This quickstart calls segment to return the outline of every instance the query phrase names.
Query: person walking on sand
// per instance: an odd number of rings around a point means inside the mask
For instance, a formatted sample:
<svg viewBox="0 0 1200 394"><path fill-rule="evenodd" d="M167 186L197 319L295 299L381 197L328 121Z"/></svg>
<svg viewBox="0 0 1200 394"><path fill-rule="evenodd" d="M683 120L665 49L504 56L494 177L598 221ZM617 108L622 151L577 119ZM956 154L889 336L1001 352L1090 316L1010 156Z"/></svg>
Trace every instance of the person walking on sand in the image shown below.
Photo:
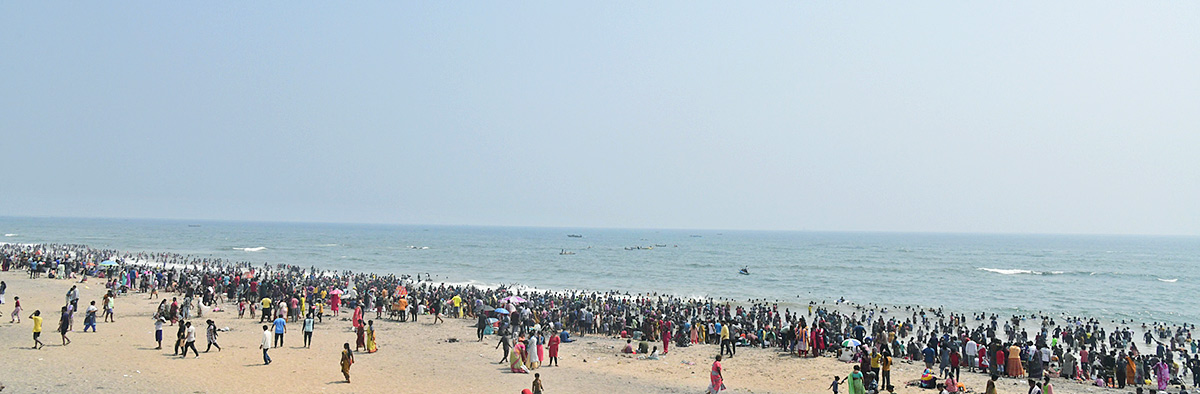
<svg viewBox="0 0 1200 394"><path fill-rule="evenodd" d="M263 325L262 327L263 331L260 345L260 349L262 349L263 355L264 365L269 365L272 361L269 356L268 352L271 347L272 343L272 333L268 325Z"/></svg>
<svg viewBox="0 0 1200 394"><path fill-rule="evenodd" d="M341 357L340 363L341 371L346 381L346 383L350 383L350 376L349 372L352 364L354 363L354 359L352 351L350 349L349 343L344 343L344 348L342 352Z"/></svg>
<svg viewBox="0 0 1200 394"><path fill-rule="evenodd" d="M87 332L88 328L91 327L93 334L96 330L96 314L97 310L94 299L89 305L85 312L84 327L83 332Z"/></svg>
<svg viewBox="0 0 1200 394"><path fill-rule="evenodd" d="M61 314L58 330L61 335L63 343L63 347L68 345L72 342L67 336L67 334L70 330L70 314L68 311L68 307L64 306L62 309L62 316Z"/></svg>
<svg viewBox="0 0 1200 394"><path fill-rule="evenodd" d="M12 313L10 317L10 323L14 323L19 324L20 322L20 315L22 311L21 305L19 297L15 296L14 299L14 308Z"/></svg>
<svg viewBox="0 0 1200 394"><path fill-rule="evenodd" d="M725 389L725 385L723 383L723 374L721 362L722 358L720 354L715 357L715 361L712 365L710 376L710 386L707 391L707 394L718 394Z"/></svg>
<svg viewBox="0 0 1200 394"><path fill-rule="evenodd" d="M29 318L33 323L33 338L35 342L33 349L39 349L44 347L44 343L42 343L39 339L42 332L43 318L39 315L41 315L40 310L35 310Z"/></svg>
<svg viewBox="0 0 1200 394"><path fill-rule="evenodd" d="M838 394L839 391L838 391L840 383L841 383L838 376L834 376L831 384L828 389L831 389L833 394Z"/></svg>
<svg viewBox="0 0 1200 394"><path fill-rule="evenodd" d="M190 321L186 323L186 327L184 340L184 344L182 353L181 358L186 358L186 355L189 348L192 350L196 358L199 358L199 353L195 346L195 329Z"/></svg>
<svg viewBox="0 0 1200 394"><path fill-rule="evenodd" d="M110 292L104 296L103 301L104 314L103 316L105 322L115 322L114 307L115 309L115 296Z"/></svg>
<svg viewBox="0 0 1200 394"><path fill-rule="evenodd" d="M220 353L221 349L222 350L218 343L217 344L218 331L214 321L210 319L206 321L207 325L206 330L206 336L207 342L206 353L210 351L212 347L216 347Z"/></svg>

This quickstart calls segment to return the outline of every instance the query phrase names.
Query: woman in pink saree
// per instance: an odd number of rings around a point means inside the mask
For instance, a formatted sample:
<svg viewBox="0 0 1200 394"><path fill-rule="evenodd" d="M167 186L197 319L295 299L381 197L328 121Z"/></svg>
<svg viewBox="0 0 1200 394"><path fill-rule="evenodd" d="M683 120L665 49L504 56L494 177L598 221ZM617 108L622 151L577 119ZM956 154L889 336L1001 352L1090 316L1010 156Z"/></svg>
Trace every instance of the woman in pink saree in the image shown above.
<svg viewBox="0 0 1200 394"><path fill-rule="evenodd" d="M1159 361L1154 368L1156 372L1156 380L1159 392L1164 392L1167 388L1170 378L1169 367L1164 361L1160 360Z"/></svg>
<svg viewBox="0 0 1200 394"><path fill-rule="evenodd" d="M331 295L330 307L331 307L334 316L338 316L340 310L341 298L341 292L336 289Z"/></svg>
<svg viewBox="0 0 1200 394"><path fill-rule="evenodd" d="M528 369L525 365L525 352L526 348L524 344L524 338L520 338L510 352L510 371L513 373L528 373Z"/></svg>

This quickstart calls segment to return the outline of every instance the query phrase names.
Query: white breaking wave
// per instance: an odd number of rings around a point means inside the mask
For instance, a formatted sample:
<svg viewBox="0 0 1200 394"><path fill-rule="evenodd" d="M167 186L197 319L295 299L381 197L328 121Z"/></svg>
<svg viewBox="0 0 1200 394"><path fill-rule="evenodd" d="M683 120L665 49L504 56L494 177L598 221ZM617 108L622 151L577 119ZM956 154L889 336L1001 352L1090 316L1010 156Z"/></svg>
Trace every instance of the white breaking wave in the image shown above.
<svg viewBox="0 0 1200 394"><path fill-rule="evenodd" d="M1038 272L1029 270L1017 269L1007 269L985 268L978 268L978 270L986 271L1005 275L1026 274L1036 274L1040 275L1042 273Z"/></svg>
<svg viewBox="0 0 1200 394"><path fill-rule="evenodd" d="M19 235L15 233L14 233L7 233L3 235L6 237L15 237Z"/></svg>
<svg viewBox="0 0 1200 394"><path fill-rule="evenodd" d="M987 268L976 268L979 270L996 273L1004 275L1031 274L1029 275L1060 275L1068 273L1063 271L1051 271L1047 272L1019 269L1009 269Z"/></svg>
<svg viewBox="0 0 1200 394"><path fill-rule="evenodd" d="M323 247L332 247L339 246L339 244L334 243L332 244L322 244L316 246Z"/></svg>
<svg viewBox="0 0 1200 394"><path fill-rule="evenodd" d="M265 247L254 247L252 248L232 248L235 250L239 250L249 252L255 252L262 251L268 249Z"/></svg>
<svg viewBox="0 0 1200 394"><path fill-rule="evenodd" d="M1170 283L1174 283L1178 280L1177 278L1173 279L1169 279L1157 278L1157 280L1164 282Z"/></svg>

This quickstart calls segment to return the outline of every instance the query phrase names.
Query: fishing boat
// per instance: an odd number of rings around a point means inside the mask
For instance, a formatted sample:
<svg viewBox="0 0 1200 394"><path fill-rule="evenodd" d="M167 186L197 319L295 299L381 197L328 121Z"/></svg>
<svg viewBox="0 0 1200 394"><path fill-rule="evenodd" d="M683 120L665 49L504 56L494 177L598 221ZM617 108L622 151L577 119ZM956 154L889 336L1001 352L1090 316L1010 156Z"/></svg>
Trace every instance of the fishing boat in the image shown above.
<svg viewBox="0 0 1200 394"><path fill-rule="evenodd" d="M567 237L574 238L581 238L584 237L580 234L568 234Z"/></svg>
<svg viewBox="0 0 1200 394"><path fill-rule="evenodd" d="M746 275L750 275L749 270L748 272L748 267L743 267L743 268L739 270L739 274Z"/></svg>

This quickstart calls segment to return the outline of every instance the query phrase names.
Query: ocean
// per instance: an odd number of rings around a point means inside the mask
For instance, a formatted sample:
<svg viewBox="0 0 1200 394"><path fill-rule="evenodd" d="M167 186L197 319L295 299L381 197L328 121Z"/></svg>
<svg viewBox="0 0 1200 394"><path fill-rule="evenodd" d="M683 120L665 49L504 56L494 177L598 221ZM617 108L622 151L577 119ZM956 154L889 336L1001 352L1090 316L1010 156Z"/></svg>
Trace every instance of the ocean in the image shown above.
<svg viewBox="0 0 1200 394"><path fill-rule="evenodd" d="M865 304L940 306L959 312L1068 314L1145 322L1200 323L1199 303L1190 297L1200 293L1200 238L1179 236L1028 235L726 231L383 225L0 217L1 243L69 243L134 252L167 252L240 261L396 274L431 274L435 282L493 285L516 284L547 290L571 289L716 297L743 301L764 298L794 308L812 301L846 300ZM751 275L737 273L746 266Z"/></svg>

